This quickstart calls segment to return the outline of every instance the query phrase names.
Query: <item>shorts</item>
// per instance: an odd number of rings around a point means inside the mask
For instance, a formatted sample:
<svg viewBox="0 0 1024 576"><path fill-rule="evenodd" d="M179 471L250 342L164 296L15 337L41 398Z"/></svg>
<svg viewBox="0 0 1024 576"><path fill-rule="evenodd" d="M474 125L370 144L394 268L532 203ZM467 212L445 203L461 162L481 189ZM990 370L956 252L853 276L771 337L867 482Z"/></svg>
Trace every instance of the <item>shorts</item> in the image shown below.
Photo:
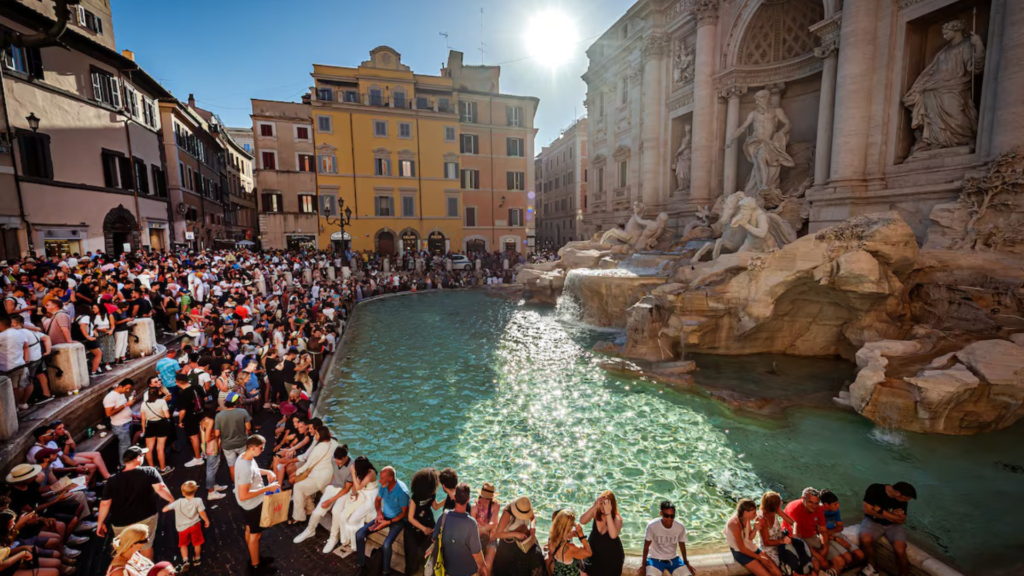
<svg viewBox="0 0 1024 576"><path fill-rule="evenodd" d="M14 386L19 389L27 389L32 382L32 380L29 376L28 367L24 365L11 370L8 374L11 381Z"/></svg>
<svg viewBox="0 0 1024 576"><path fill-rule="evenodd" d="M200 428L201 418L194 418L186 416L183 422L183 426L182 428L186 436L195 436L200 434Z"/></svg>
<svg viewBox="0 0 1024 576"><path fill-rule="evenodd" d="M255 534L260 533L266 529L259 524L261 523L263 504L261 499L259 506L251 510L243 509L243 514L245 525L248 527L251 534Z"/></svg>
<svg viewBox="0 0 1024 576"><path fill-rule="evenodd" d="M907 538L905 527L899 524L883 525L869 518L864 518L860 526L860 534L869 534L875 541L884 535L891 544L897 541L906 542Z"/></svg>
<svg viewBox="0 0 1024 576"><path fill-rule="evenodd" d="M809 538L800 538L809 548L818 551L823 551L823 546L820 537L816 535ZM835 542L830 541L829 549L825 551L826 555L826 559L831 560L845 552L838 552L830 545Z"/></svg>
<svg viewBox="0 0 1024 576"><path fill-rule="evenodd" d="M245 452L245 447L238 449L230 449L224 448L223 451L226 462L229 467L233 467L240 456Z"/></svg>
<svg viewBox="0 0 1024 576"><path fill-rule="evenodd" d="M860 549L856 545L851 542L849 549L844 546L834 539L830 541L830 552L829 556L831 559L833 552L835 556L840 556L854 551Z"/></svg>
<svg viewBox="0 0 1024 576"><path fill-rule="evenodd" d="M185 547L191 544L195 546L200 546L205 543L205 541L202 530L202 522L197 522L197 523L183 531L179 531L178 547Z"/></svg>
<svg viewBox="0 0 1024 576"><path fill-rule="evenodd" d="M659 575L663 574L666 570L671 574L674 574L676 570L682 568L684 564L681 558L678 556L670 560L665 560L652 558L648 558L646 573L651 576Z"/></svg>
<svg viewBox="0 0 1024 576"><path fill-rule="evenodd" d="M133 524L142 524L147 526L149 535L149 539L144 548L152 548L155 540L155 535L157 534L159 514L155 514L151 516ZM119 536L124 529L125 529L132 524L124 526L114 526L113 529L114 536Z"/></svg>
<svg viewBox="0 0 1024 576"><path fill-rule="evenodd" d="M752 562L757 562L760 560L758 558L750 556L739 551L730 548L734 561L742 566L745 566ZM757 551L758 554L762 553L760 547Z"/></svg>
<svg viewBox="0 0 1024 576"><path fill-rule="evenodd" d="M95 350L100 348L100 344L98 340L85 340L81 341L87 351Z"/></svg>
<svg viewBox="0 0 1024 576"><path fill-rule="evenodd" d="M31 361L26 365L27 369L27 373L26 377L30 382L39 374L41 369L45 369L43 358L35 361Z"/></svg>
<svg viewBox="0 0 1024 576"><path fill-rule="evenodd" d="M144 438L166 438L173 435L173 425L171 421L162 418L161 420L149 421L146 424Z"/></svg>

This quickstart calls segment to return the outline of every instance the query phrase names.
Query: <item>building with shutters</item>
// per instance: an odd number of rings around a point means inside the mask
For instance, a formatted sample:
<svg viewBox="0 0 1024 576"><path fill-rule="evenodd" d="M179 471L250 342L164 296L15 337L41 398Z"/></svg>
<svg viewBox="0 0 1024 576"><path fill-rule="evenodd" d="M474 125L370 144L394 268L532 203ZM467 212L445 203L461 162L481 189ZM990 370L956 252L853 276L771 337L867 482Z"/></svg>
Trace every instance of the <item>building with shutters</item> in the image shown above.
<svg viewBox="0 0 1024 576"><path fill-rule="evenodd" d="M587 120L585 117L576 121L561 133L558 139L542 149L536 159L541 163L543 177L538 180L537 191L539 214L537 221L537 246L543 249L558 249L571 241L588 239L594 233L585 231L583 220L587 202L587 148Z"/></svg>
<svg viewBox="0 0 1024 576"><path fill-rule="evenodd" d="M317 176L315 206L330 207L332 214L351 208L351 222L343 239L333 216L319 219L319 246L396 253L409 250L428 250L432 252L489 251L508 248L522 251L527 240L528 182L533 182L533 119L538 102L536 98L505 95L498 92L499 67L462 66L462 53L451 51L448 64L438 76L416 74L401 62L401 54L383 45L370 52L370 59L353 68L314 64L312 106Z"/></svg>
<svg viewBox="0 0 1024 576"><path fill-rule="evenodd" d="M57 46L29 49L3 45L0 109L0 259L32 253L45 256L102 251L114 254L146 247L161 249L168 244L170 215L160 141L161 121L157 102L172 95L135 63L133 52L116 50L109 5L105 0L83 0L73 7L68 27ZM0 18L0 27L28 35L54 26L56 19L53 2L21 0L6 2Z"/></svg>

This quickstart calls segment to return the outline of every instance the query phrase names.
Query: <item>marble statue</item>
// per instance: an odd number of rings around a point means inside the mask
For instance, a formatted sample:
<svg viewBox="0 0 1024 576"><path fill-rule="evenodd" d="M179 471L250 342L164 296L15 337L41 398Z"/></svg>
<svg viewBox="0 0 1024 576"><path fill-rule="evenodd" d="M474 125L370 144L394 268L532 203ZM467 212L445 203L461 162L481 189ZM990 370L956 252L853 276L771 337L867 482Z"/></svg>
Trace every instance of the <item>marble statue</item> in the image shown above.
<svg viewBox="0 0 1024 576"><path fill-rule="evenodd" d="M796 164L786 150L788 144L791 122L783 110L771 103L771 93L767 90L760 90L755 95L756 109L750 112L745 121L734 133L729 135L726 148L730 148L735 140L752 128L751 132L747 135L743 148L745 156L754 166L744 190L749 196L760 196L766 194L780 194L781 167L792 167Z"/></svg>
<svg viewBox="0 0 1024 576"><path fill-rule="evenodd" d="M914 130L916 140L910 155L927 151L975 144L978 116L972 96L973 77L982 72L985 61L985 48L980 37L972 32L968 41L964 34L965 23L961 20L955 20L945 24L942 29L943 38L948 41L917 79L903 98L903 103L911 112L911 125Z"/></svg>
<svg viewBox="0 0 1024 576"><path fill-rule="evenodd" d="M652 250L657 244L664 231L669 216L666 212L662 212L652 221L648 221L635 244L633 246L637 252L642 252Z"/></svg>
<svg viewBox="0 0 1024 576"><path fill-rule="evenodd" d="M633 214L623 229L617 228L612 228L602 234L600 241L601 244L611 244L616 243L620 244L633 245L637 242L645 226L651 222L643 219L645 208L644 204L637 200L633 205Z"/></svg>
<svg viewBox="0 0 1024 576"><path fill-rule="evenodd" d="M690 185L691 157L691 125L687 123L684 127L684 134L679 148L676 153L676 159L674 171L677 182L677 191L683 191L688 190Z"/></svg>
<svg viewBox="0 0 1024 576"><path fill-rule="evenodd" d="M706 244L691 258L691 264L696 264L709 250L713 250L712 260L716 259L725 251L731 253L748 252L763 253L769 250L782 247L794 241L796 236L790 224L777 215L766 211L758 205L756 198L748 196L740 190L725 199L721 217L714 228L721 231L721 235L713 244Z"/></svg>
<svg viewBox="0 0 1024 576"><path fill-rule="evenodd" d="M690 49L684 40L680 39L677 43L677 47L674 59L673 74L673 80L676 84L692 82L695 68L695 51Z"/></svg>

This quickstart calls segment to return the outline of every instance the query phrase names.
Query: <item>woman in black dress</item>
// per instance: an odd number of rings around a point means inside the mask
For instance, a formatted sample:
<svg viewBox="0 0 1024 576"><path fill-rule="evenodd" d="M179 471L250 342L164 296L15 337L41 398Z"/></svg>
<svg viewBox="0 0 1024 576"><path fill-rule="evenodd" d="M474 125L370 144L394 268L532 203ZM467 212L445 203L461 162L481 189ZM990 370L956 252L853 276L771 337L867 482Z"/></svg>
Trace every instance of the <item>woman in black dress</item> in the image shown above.
<svg viewBox="0 0 1024 576"><path fill-rule="evenodd" d="M623 525L623 520L618 510L616 497L610 490L606 490L580 518L580 523L585 524L593 520L593 524L589 540L593 554L586 560L585 571L588 576L621 576L624 560L624 549L619 535Z"/></svg>
<svg viewBox="0 0 1024 576"><path fill-rule="evenodd" d="M417 575L423 572L426 551L431 545L435 519L433 513L433 507L439 482L438 470L431 468L424 468L414 474L411 481L410 489L411 495L408 513L409 524L404 533L405 558L406 566L405 574L412 575Z"/></svg>
<svg viewBox="0 0 1024 576"><path fill-rule="evenodd" d="M493 564L492 576L543 576L546 572L545 558L536 538L536 519L530 500L526 497L520 497L504 509L494 535L498 542Z"/></svg>

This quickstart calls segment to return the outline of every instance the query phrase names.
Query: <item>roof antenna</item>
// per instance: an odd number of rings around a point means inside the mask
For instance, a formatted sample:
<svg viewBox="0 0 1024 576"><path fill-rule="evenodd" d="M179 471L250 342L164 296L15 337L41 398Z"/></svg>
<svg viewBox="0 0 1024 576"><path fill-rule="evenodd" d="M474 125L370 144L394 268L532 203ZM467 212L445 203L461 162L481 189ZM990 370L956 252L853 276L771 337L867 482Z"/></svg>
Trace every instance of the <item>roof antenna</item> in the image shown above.
<svg viewBox="0 0 1024 576"><path fill-rule="evenodd" d="M480 47L479 49L481 57L481 65L485 64L484 63L484 54L486 53L484 39L484 9L482 6L480 9Z"/></svg>
<svg viewBox="0 0 1024 576"><path fill-rule="evenodd" d="M449 35L449 33L445 32L439 32L439 35L444 37L446 42L446 51L450 52Z"/></svg>

